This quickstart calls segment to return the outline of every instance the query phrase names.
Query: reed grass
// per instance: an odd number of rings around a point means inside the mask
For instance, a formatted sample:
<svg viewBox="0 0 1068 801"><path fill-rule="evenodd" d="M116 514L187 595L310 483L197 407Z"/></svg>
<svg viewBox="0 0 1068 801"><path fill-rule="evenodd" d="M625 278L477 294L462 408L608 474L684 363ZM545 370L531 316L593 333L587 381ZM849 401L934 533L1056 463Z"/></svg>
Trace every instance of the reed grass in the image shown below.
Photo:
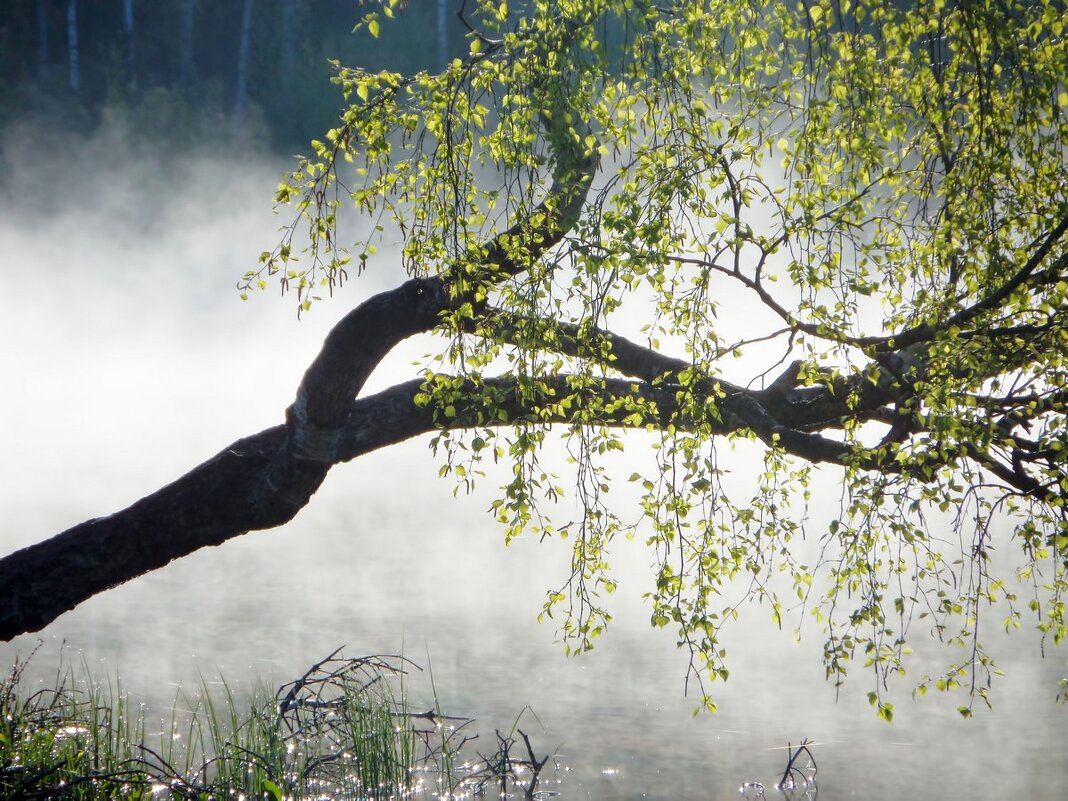
<svg viewBox="0 0 1068 801"><path fill-rule="evenodd" d="M507 752L476 767L461 754L475 736L467 733L470 720L444 716L436 705L421 713L409 708L405 679L417 666L398 656L343 657L338 650L310 667L302 676L273 690L261 684L240 698L224 679L214 688L204 678L196 695L178 694L168 722L147 729L144 707L133 705L117 680L93 681L88 667L60 670L49 687L34 690L25 686L27 661L17 662L0 686L0 799L147 799L162 800L265 799L272 801L343 799L382 801L389 799L470 797L491 782L506 787L510 776L519 795L532 798L538 780L522 760L511 759ZM521 773L527 778L521 787L516 781Z"/></svg>

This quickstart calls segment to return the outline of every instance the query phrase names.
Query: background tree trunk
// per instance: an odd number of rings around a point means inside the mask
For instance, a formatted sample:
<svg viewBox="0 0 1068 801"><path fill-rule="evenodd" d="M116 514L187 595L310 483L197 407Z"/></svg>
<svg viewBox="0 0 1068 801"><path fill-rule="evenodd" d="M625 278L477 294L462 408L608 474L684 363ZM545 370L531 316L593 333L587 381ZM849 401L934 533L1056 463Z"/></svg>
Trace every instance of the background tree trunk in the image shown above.
<svg viewBox="0 0 1068 801"><path fill-rule="evenodd" d="M36 0L35 7L37 42L37 63L38 79L43 82L47 76L49 60L48 23L48 14L45 0Z"/></svg>
<svg viewBox="0 0 1068 801"><path fill-rule="evenodd" d="M449 54L447 28L447 10L448 0L438 0L437 8L438 14L437 22L438 28L439 60L439 65L444 65L447 63Z"/></svg>
<svg viewBox="0 0 1068 801"><path fill-rule="evenodd" d="M133 0L124 0L123 14L123 21L125 45L125 66L128 91L132 94L136 94L138 87L136 65L135 36L135 24L133 4Z"/></svg>
<svg viewBox="0 0 1068 801"><path fill-rule="evenodd" d="M69 85L72 93L79 93L80 87L79 46L77 24L77 0L68 0L67 13L67 30L69 73Z"/></svg>
<svg viewBox="0 0 1068 801"><path fill-rule="evenodd" d="M252 19L254 0L245 0L244 2L238 58L235 96L233 110L234 123L240 125L243 119L247 103L247 77L251 37Z"/></svg>
<svg viewBox="0 0 1068 801"><path fill-rule="evenodd" d="M282 87L292 86L292 77L296 67L298 42L299 40L297 0L280 0L279 4L280 18L279 32L280 44L280 52L279 65Z"/></svg>
<svg viewBox="0 0 1068 801"><path fill-rule="evenodd" d="M195 13L195 0L181 0L179 12L178 48L179 52L179 87L181 91L187 98L191 95L195 79L195 70L193 52L193 33Z"/></svg>

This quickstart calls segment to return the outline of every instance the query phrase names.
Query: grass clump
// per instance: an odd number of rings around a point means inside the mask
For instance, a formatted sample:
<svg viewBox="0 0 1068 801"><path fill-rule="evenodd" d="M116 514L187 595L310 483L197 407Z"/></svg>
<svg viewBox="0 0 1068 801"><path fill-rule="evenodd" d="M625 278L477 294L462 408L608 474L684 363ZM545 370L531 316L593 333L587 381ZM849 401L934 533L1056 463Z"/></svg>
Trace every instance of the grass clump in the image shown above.
<svg viewBox="0 0 1068 801"><path fill-rule="evenodd" d="M414 664L397 656L342 657L339 649L275 691L259 686L243 704L224 680L219 691L211 693L205 681L196 699L178 695L168 724L148 733L143 708L133 709L117 683L78 682L73 670L59 671L54 686L28 693L23 689L27 661L17 662L0 686L0 799L197 799L265 799L272 801L311 799L388 799L465 796L493 786L531 798L546 760L536 760L526 735L521 733L530 758L513 758L508 751L515 738L497 733L498 753L472 760L460 754L476 737L465 733L470 720L442 716L435 708L419 713L409 710L403 681Z"/></svg>

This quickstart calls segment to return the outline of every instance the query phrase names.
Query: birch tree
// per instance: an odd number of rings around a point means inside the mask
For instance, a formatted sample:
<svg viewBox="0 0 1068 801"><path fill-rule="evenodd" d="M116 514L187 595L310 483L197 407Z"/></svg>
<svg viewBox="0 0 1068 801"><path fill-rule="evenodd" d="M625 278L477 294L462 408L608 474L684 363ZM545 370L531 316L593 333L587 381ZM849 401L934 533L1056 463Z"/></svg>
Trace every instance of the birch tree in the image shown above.
<svg viewBox="0 0 1068 801"><path fill-rule="evenodd" d="M951 644L944 672L913 676L917 690L965 686L984 699L993 665L981 645L978 621L996 614L998 627L1038 626L1051 645L1065 637L1068 347L1068 52L1064 3L977 0L744 2L665 0L481 0L465 4L471 52L435 74L406 75L339 66L336 80L351 106L280 186L275 200L297 215L292 229L241 281L244 294L281 284L305 312L379 261L382 241L399 241L407 282L369 298L341 318L309 367L282 424L245 438L151 497L0 560L0 635L36 630L89 596L201 547L290 520L335 465L411 437L427 435L444 472L467 488L488 460L511 466L491 508L507 540L525 532L573 543L571 573L547 579L545 609L573 651L592 648L611 620L603 599L616 589L609 549L637 537L656 555L647 593L652 625L673 628L703 686L729 675L722 635L742 603L759 603L787 629L810 617L823 632L827 675L838 681L854 663L875 673L871 702L885 719L893 715L882 682L909 670L907 638L935 634ZM443 353L410 380L374 395L362 391L369 373L399 341L421 332L439 336ZM841 509L828 520L808 519L805 498L817 479L841 484ZM763 466L741 493L726 479L736 449L758 449ZM365 36L405 21L392 1L363 20ZM556 477L543 457L549 441L568 448L572 474ZM345 242L342 206L357 209L370 234ZM656 446L653 462L626 459L637 443ZM722 320L747 303L740 334ZM994 547L1016 555L1007 569L990 560ZM619 485L634 487L631 506L612 501Z"/></svg>

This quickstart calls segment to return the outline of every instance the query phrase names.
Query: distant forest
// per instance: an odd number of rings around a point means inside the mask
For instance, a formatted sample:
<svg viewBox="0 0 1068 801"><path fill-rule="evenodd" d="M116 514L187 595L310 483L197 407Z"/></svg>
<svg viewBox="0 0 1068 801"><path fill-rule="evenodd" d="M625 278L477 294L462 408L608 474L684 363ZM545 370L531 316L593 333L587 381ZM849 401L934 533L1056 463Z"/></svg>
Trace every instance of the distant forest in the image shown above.
<svg viewBox="0 0 1068 801"><path fill-rule="evenodd" d="M383 25L379 40L363 32L352 34L353 25L376 3L356 0L5 0L0 7L0 127L28 117L69 129L91 131L108 115L122 117L136 135L172 144L238 130L286 151L299 147L331 126L342 105L340 93L329 81L331 59L370 69L389 68L407 72L437 66L467 50L464 28L456 15L460 0L410 0L399 24Z"/></svg>

